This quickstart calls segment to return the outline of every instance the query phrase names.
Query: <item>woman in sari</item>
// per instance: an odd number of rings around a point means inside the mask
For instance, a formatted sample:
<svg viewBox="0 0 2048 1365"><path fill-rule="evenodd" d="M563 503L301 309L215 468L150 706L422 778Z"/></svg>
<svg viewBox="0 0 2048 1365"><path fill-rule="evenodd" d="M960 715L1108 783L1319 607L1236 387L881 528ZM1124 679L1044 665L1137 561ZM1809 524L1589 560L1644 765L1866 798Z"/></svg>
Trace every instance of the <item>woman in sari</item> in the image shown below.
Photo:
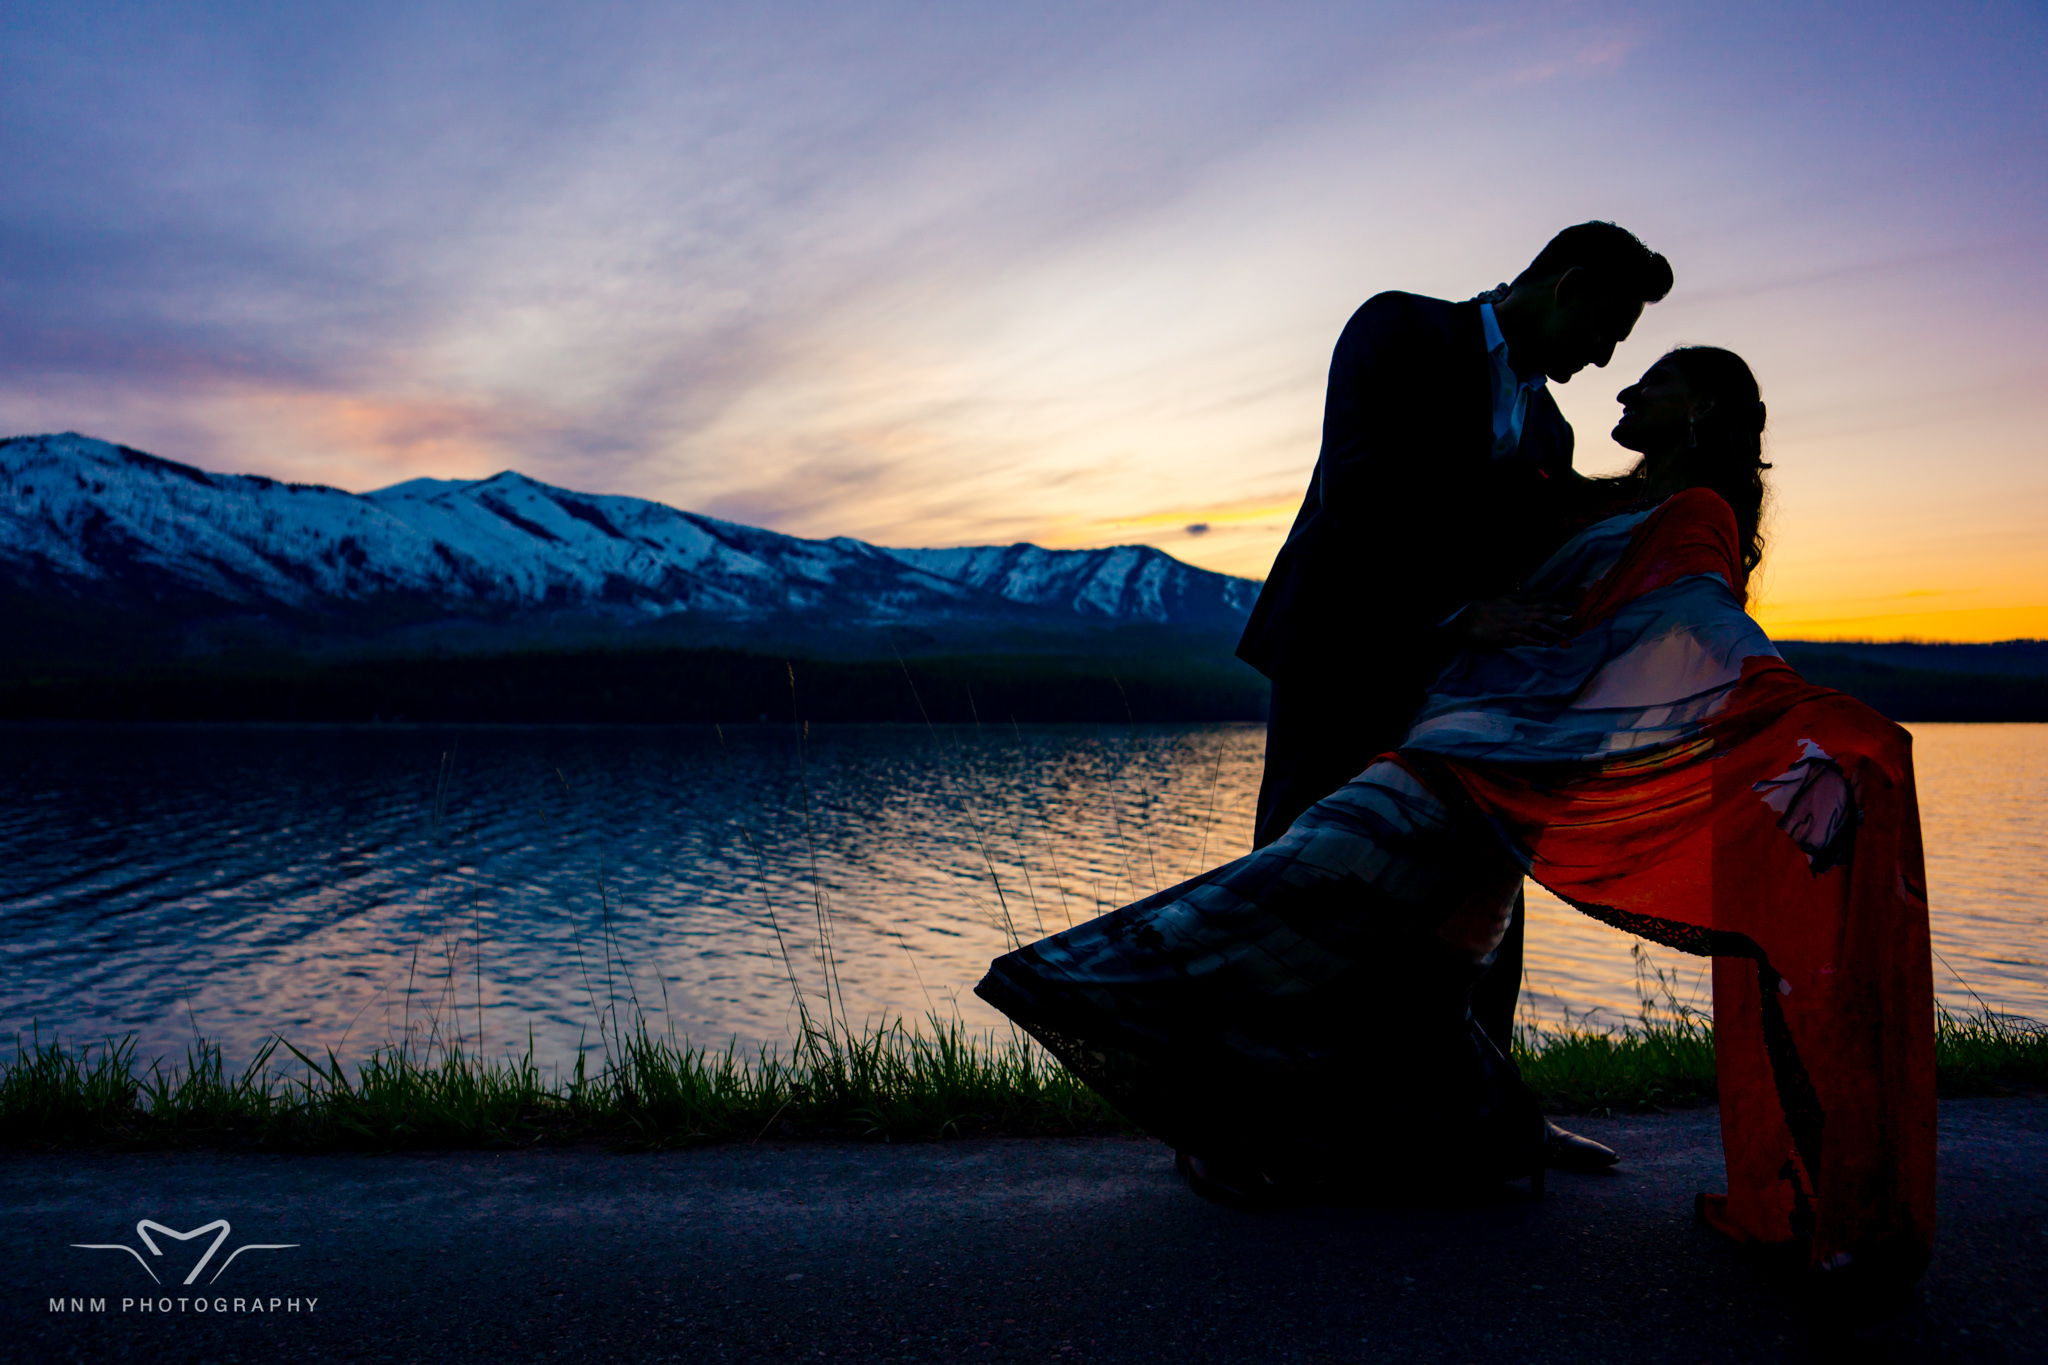
<svg viewBox="0 0 2048 1365"><path fill-rule="evenodd" d="M1692 346L1669 354L1626 392L1615 438L1644 457L1632 473L1597 485L1606 505L1523 586L1529 595L1572 604L1566 644L1460 655L1441 673L1405 740L1255 853L997 960L977 990L1133 1120L1178 1149L1181 1170L1200 1193L1251 1205L1372 1193L1392 1168L1439 1187L1541 1175L1545 1120L1517 1070L1470 1020L1466 998L1499 944L1524 875L1583 912L1658 943L1714 958L1717 1075L1729 1192L1700 1197L1701 1216L1741 1241L1799 1244L1814 1267L1917 1275L1932 1244L1933 1013L1925 898L1908 735L1852 698L1802 682L1744 610L1747 576L1761 557L1763 405L1747 366L1729 351Z"/></svg>

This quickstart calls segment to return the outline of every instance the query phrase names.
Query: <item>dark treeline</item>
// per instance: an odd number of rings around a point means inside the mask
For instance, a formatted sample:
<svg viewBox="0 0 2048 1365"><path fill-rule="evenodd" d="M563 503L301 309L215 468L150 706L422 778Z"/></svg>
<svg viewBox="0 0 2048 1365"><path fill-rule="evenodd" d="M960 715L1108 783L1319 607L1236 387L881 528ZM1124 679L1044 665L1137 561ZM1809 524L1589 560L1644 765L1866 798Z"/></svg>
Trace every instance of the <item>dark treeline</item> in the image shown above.
<svg viewBox="0 0 2048 1365"><path fill-rule="evenodd" d="M1895 642L1883 643L1848 641L1812 642L1794 640L1777 642L1788 657L1826 656L1830 659L1912 672L2048 678L2048 640L2018 639L1992 643Z"/></svg>
<svg viewBox="0 0 2048 1365"><path fill-rule="evenodd" d="M321 662L272 657L110 673L56 673L0 680L0 720L519 723L691 723L808 720L821 722L1204 721L1264 719L1267 685L1257 674L1214 646L1122 653L968 654L876 660L810 657L724 648L563 650L437 657L366 658ZM1897 666L1867 647L1786 642L1782 652L1809 680L1846 691L1897 721L2048 721L2048 675Z"/></svg>
<svg viewBox="0 0 2048 1365"><path fill-rule="evenodd" d="M1895 721L2012 722L2048 722L2048 673L1992 670L1988 667L2012 668L2029 642L2006 646L1832 646L1825 643L1779 642L1780 653L1808 680L1849 693ZM1923 666L1901 666L1892 659L1906 659ZM1985 672L1957 671L1974 663ZM1970 650L1988 651L1984 658L1971 657Z"/></svg>
<svg viewBox="0 0 2048 1365"><path fill-rule="evenodd" d="M603 650L303 663L223 665L108 676L28 678L0 683L0 718L20 720L602 723L730 723L765 720L938 722L1259 720L1264 714L1266 683L1252 670L1227 657L958 656L875 661L797 658L724 649L635 651Z"/></svg>

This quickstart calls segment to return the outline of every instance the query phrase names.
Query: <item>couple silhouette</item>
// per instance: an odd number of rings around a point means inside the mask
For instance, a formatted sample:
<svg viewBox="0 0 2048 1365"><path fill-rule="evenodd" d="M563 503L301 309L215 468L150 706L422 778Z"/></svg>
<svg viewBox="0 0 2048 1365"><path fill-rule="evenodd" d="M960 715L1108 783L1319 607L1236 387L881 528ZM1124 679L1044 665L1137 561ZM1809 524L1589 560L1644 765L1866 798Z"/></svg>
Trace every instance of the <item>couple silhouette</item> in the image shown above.
<svg viewBox="0 0 2048 1365"><path fill-rule="evenodd" d="M1513 281L1460 304L1396 291L1369 299L1342 330L1331 367L1321 450L1308 489L1238 648L1273 684L1253 852L998 960L976 989L1131 1119L1177 1149L1178 1167L1198 1194L1248 1209L1371 1197L1390 1188L1444 1190L1611 1166L1615 1153L1550 1124L1512 1061L1526 877L1615 928L1714 959L1716 1051L1728 1192L1700 1194L1700 1216L1739 1241L1796 1244L1814 1269L1890 1284L1917 1275L1932 1245L1934 1009L1910 738L1867 706L1798 678L1746 611L1749 574L1760 560L1766 411L1750 368L1730 351L1694 345L1668 352L1623 391L1614 438L1641 457L1624 475L1590 479L1572 470L1573 437L1547 386L1604 364L1674 281L1667 262L1618 225L1592 221L1560 231Z"/></svg>
<svg viewBox="0 0 2048 1365"><path fill-rule="evenodd" d="M1547 386L1608 362L1648 306L1665 298L1674 283L1670 265L1631 233L1609 222L1588 222L1559 232L1515 279L1463 304L1395 291L1377 295L1357 309L1338 340L1329 377L1322 446L1303 504L1252 612L1238 654L1272 680L1267 749L1254 844L1271 844L1307 809L1344 785L1376 756L1398 746L1435 675L1458 650L1549 644L1560 639L1560 605L1513 594L1592 501L1590 482L1573 471L1574 436ZM1522 967L1524 906L1518 892L1511 920L1471 1001L1472 1014L1500 1052L1509 1053ZM1617 1159L1607 1148L1556 1130L1552 1163L1603 1168Z"/></svg>

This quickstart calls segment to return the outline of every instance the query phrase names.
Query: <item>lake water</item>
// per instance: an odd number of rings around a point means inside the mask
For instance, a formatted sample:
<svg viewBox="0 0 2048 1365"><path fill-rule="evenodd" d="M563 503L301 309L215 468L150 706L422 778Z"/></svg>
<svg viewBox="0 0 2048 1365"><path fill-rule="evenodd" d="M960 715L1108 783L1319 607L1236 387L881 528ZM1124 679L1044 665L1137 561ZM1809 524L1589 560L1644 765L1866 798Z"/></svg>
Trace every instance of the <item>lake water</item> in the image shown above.
<svg viewBox="0 0 2048 1365"><path fill-rule="evenodd" d="M796 1023L792 977L816 1016L958 1018L977 1029L998 1023L970 988L1005 948L1110 909L1247 850L1264 735L1257 725L949 727L547 729L70 727L0 729L0 1036L34 1027L78 1042L135 1032L142 1055L179 1054L196 1031L243 1059L269 1034L348 1055L409 1035L535 1052L551 1063L597 1044L600 1020L634 1015L703 1044L787 1042ZM1941 1000L2048 1018L2048 725L1914 725ZM1626 1022L1646 985L1703 1008L1709 995L1703 960L1644 946L1532 889L1523 1022Z"/></svg>

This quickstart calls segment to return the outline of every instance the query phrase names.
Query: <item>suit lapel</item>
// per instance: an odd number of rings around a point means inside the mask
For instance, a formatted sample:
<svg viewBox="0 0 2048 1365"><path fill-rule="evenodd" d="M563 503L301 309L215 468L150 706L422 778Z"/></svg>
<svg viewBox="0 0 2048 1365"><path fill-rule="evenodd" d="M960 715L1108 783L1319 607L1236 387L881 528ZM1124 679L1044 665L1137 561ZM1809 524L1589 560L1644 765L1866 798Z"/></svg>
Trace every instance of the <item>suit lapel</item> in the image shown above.
<svg viewBox="0 0 2048 1365"><path fill-rule="evenodd" d="M1491 361L1486 349L1484 326L1477 302L1456 304L1452 311L1452 346L1451 369L1457 378L1452 391L1459 413L1468 414L1460 423L1458 448L1471 452L1470 459L1475 470L1484 470L1490 465L1493 436L1493 385Z"/></svg>

